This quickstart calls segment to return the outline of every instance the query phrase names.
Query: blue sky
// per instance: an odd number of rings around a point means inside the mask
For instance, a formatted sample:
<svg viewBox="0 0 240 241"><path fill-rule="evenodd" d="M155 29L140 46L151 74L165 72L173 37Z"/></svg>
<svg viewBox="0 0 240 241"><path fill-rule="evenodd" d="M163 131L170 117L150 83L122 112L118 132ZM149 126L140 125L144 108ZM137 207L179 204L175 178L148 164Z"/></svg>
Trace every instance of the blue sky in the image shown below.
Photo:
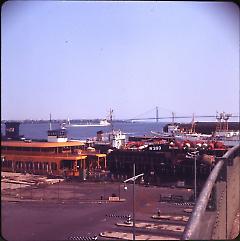
<svg viewBox="0 0 240 241"><path fill-rule="evenodd" d="M239 110L239 9L234 3L190 2L107 2L49 1L9 1L3 5L1 14L2 26L2 65L1 98L2 119L48 119L51 111L53 118L105 118L110 108L114 109L115 118L132 118L159 105L159 116L169 116L172 110L178 115L195 113L201 115L215 114L217 110L238 114ZM154 116L154 112L146 114L150 117Z"/></svg>

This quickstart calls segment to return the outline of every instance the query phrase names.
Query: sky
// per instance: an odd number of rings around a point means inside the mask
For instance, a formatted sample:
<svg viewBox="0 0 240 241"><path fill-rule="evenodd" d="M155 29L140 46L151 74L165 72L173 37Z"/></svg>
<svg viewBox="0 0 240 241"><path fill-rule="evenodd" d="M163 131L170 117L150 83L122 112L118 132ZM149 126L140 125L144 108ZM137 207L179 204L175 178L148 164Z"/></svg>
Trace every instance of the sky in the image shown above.
<svg viewBox="0 0 240 241"><path fill-rule="evenodd" d="M159 106L159 116L169 116L173 111L176 116L185 114L208 115L215 115L217 111L239 114L239 9L234 3L222 2L109 2L59 1L8 1L2 6L1 17L1 44L2 48L1 75L1 118L6 120L41 119L48 119L51 112L53 119L61 119L68 118L73 119L104 118L112 107L115 119L155 116L154 107Z"/></svg>

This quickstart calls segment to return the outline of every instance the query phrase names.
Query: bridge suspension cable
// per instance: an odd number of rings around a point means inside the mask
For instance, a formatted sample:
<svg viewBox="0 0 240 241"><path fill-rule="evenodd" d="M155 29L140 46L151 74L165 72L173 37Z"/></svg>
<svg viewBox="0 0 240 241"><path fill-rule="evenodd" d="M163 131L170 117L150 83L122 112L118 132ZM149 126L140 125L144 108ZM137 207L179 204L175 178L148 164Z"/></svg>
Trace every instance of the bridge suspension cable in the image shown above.
<svg viewBox="0 0 240 241"><path fill-rule="evenodd" d="M160 120L165 120L172 119L172 121L173 123L175 119L190 119L194 120L194 118L217 118L217 114L211 115L194 115L196 114L190 115L186 114L177 112L177 115L175 111L161 107L157 106L155 107L150 109L140 114L139 114L132 118L125 119L125 120L130 121L135 121L154 120L157 122ZM229 117L234 118L238 118L240 117L239 114L234 113L234 114L229 115ZM162 113L163 116L160 116L161 110L164 110L165 112L165 114ZM145 117L148 115L153 116L151 117ZM225 112L221 113L224 114ZM167 110L168 113L166 113ZM154 112L154 116L153 114Z"/></svg>
<svg viewBox="0 0 240 241"><path fill-rule="evenodd" d="M166 116L162 117L149 117L139 118L135 118L125 119L131 121L150 120L163 120L172 119L173 117L171 116ZM194 115L195 118L216 118L216 115ZM191 115L187 115L185 116L174 116L174 120L175 119L191 119L194 117ZM234 118L239 118L240 116L236 115L230 117Z"/></svg>

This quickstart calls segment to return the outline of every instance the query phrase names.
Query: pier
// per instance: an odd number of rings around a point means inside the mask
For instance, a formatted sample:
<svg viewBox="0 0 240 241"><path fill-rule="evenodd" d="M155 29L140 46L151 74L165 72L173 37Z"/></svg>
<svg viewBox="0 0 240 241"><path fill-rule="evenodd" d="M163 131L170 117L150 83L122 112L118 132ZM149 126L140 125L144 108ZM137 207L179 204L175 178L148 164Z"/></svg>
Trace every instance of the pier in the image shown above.
<svg viewBox="0 0 240 241"><path fill-rule="evenodd" d="M44 240L49 239L68 240L68 237L83 240L90 236L97 236L99 240L118 239L132 240L132 220L125 224L127 217L132 215L131 205L132 201L132 184L129 184L129 191L124 191L123 183L117 181L93 182L69 182L52 179L50 183L40 177L35 184L29 175L12 174L10 179L4 177L5 183L2 190L3 214L8 213L9 218L3 220L3 231L6 237L11 237L11 226L7 222L14 222L15 227L22 239L36 238ZM233 238L231 234L233 223L239 209L239 158L240 145L232 148L222 156L216 159L216 165L211 170L198 196L196 203L191 198L194 193L194 189L178 186L161 187L136 184L136 201L135 205L136 211L136 240L155 239L159 240L176 239L174 240L224 239ZM24 224L19 219L27 207L29 215ZM46 233L44 224L47 218L51 229ZM32 233L37 232L36 237L27 232L30 222ZM14 175L19 175L18 180L12 180ZM55 229L61 229L61 232L51 232ZM19 217L13 216L18 209ZM78 230L81 225L81 231Z"/></svg>

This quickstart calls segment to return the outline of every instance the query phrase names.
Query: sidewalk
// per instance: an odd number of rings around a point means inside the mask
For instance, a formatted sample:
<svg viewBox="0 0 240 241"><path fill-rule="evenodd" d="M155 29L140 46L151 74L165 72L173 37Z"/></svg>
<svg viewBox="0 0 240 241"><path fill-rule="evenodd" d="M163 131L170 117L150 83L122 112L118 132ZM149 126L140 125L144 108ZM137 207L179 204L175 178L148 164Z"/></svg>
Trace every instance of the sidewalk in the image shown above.
<svg viewBox="0 0 240 241"><path fill-rule="evenodd" d="M59 201L58 199L46 199L42 198L38 199L36 198L30 199L32 198L27 198L21 197L18 195L15 197L11 197L4 195L1 196L1 201L12 202L40 202L57 203L94 203L98 204L107 203L112 203L123 202L127 200L123 198L119 200L83 200L79 199L74 200L62 199L60 197Z"/></svg>
<svg viewBox="0 0 240 241"><path fill-rule="evenodd" d="M167 220L182 221L187 222L189 218L188 216L182 215L177 216L175 215L163 215L157 216L159 215L153 215L152 217L153 219L162 220Z"/></svg>
<svg viewBox="0 0 240 241"><path fill-rule="evenodd" d="M149 230L150 229L165 231L171 231L179 233L183 233L185 226L181 225L167 224L160 224L145 222L139 222L135 224L136 229L137 228L141 228ZM126 227L131 227L133 226L132 222L128 224L124 223L118 223L115 225L119 226Z"/></svg>

